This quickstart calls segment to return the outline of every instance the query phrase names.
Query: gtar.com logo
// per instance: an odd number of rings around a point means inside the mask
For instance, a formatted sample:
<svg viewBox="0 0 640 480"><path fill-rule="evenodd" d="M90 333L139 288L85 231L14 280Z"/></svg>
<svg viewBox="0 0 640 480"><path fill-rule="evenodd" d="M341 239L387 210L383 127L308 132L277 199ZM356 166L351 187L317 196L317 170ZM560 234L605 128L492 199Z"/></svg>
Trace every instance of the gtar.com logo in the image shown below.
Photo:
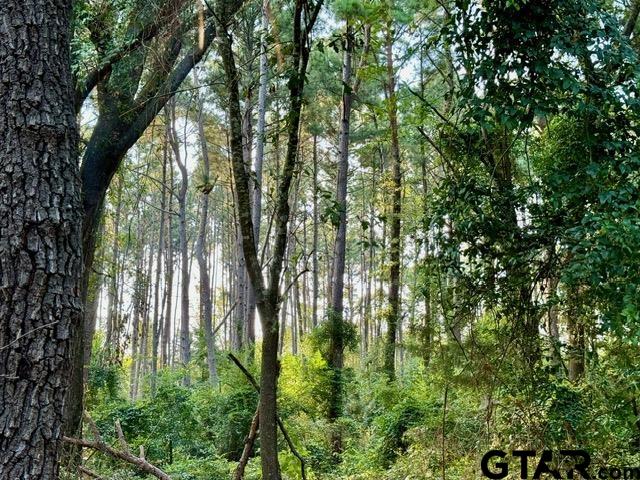
<svg viewBox="0 0 640 480"><path fill-rule="evenodd" d="M590 472L591 459L589 453L584 450L561 450L555 453L550 450L543 450L538 457L536 450L513 450L510 455L501 450L490 450L481 458L481 470L484 477L492 479L504 479L509 475L510 467L515 471L519 470L520 478L524 480L531 479L535 480L543 478L566 479L580 479L623 480L636 479L640 480L640 467L624 467L608 466L592 467Z"/></svg>

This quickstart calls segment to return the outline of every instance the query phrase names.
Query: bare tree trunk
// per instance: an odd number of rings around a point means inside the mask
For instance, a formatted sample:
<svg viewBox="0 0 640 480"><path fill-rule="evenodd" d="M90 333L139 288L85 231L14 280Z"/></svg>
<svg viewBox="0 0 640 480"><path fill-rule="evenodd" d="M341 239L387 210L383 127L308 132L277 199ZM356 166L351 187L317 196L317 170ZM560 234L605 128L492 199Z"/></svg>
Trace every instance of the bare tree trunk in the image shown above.
<svg viewBox="0 0 640 480"><path fill-rule="evenodd" d="M0 17L3 30L0 55L3 60L3 79L0 84L0 172L0 263L0 424L0 480L58 480L58 459L66 394L70 387L71 357L83 359L82 299L80 294L82 265L80 181L78 171L76 118L74 113L69 52L71 1L34 0L29 2L6 0L0 3Z"/></svg>
<svg viewBox="0 0 640 480"><path fill-rule="evenodd" d="M344 361L344 284L346 249L347 215L347 180L349 164L349 141L352 95L352 69L353 31L351 26L347 21L346 30L346 42L343 56L342 75L343 90L339 140L339 155L336 191L336 204L339 211L339 220L335 236L332 273L332 294L328 317L330 324L330 337L328 366L331 370L331 392L328 412L330 421L334 422L340 417L342 409L342 372ZM342 436L335 425L331 435L332 452L337 456L342 450Z"/></svg>
<svg viewBox="0 0 640 480"><path fill-rule="evenodd" d="M166 247L165 269L165 293L167 300L162 331L161 366L169 366L171 355L170 351L171 335L171 329L173 290L173 276L174 260L172 230L173 219L171 213L167 213L167 231L165 243ZM170 187L167 193L167 211L172 213L173 203L173 168L169 168L169 183ZM166 133L168 139L170 135L169 130L170 126L167 118L167 126Z"/></svg>
<svg viewBox="0 0 640 480"><path fill-rule="evenodd" d="M264 156L264 148L266 141L266 114L267 92L269 80L267 41L269 23L268 14L268 0L263 0L261 11L261 23L260 54L258 108L258 118L256 146L256 154L254 162L254 173L252 207L252 217L256 249L259 250L262 210L262 187ZM248 340L252 346L255 341L255 319L256 303L255 292L252 285L249 285L247 312Z"/></svg>
<svg viewBox="0 0 640 480"><path fill-rule="evenodd" d="M551 367L558 373L562 365L561 348L561 341L560 337L558 307L555 300L557 295L558 281L557 277L550 278L548 284L548 300L550 303L548 309L549 352Z"/></svg>
<svg viewBox="0 0 640 480"><path fill-rule="evenodd" d="M399 294L400 284L401 221L401 201L402 185L401 166L397 114L397 96L395 88L395 73L393 61L393 31L391 19L387 22L386 43L386 52L388 107L388 114L391 133L391 150L393 183L392 200L392 212L390 222L390 245L389 249L390 271L390 282L388 298L389 304L389 311L387 317L387 336L385 345L384 368L390 380L395 379L395 362L396 336L400 315L400 298Z"/></svg>
<svg viewBox="0 0 640 480"><path fill-rule="evenodd" d="M138 247L136 251L136 259L135 276L133 298L133 312L131 328L131 355L130 378L130 388L129 395L131 400L135 400L137 393L137 375L138 371L137 366L139 361L138 356L138 347L140 336L140 321L142 314L142 308L143 298L142 300L144 252L144 244L142 240L142 224L140 215L138 210L137 221L137 229L136 240L138 243Z"/></svg>
<svg viewBox="0 0 640 480"><path fill-rule="evenodd" d="M201 188L202 193L200 223L196 248L196 255L199 267L200 279L200 306L201 326L203 330L207 352L207 363L209 380L213 385L217 385L218 379L216 361L215 342L212 324L212 305L209 272L207 262L208 255L207 238L209 195L214 183L210 177L210 164L207 141L203 123L203 102L198 98L199 107L197 123L203 161L203 184Z"/></svg>
<svg viewBox="0 0 640 480"><path fill-rule="evenodd" d="M227 30L226 22L234 12L218 12L217 23L219 38L218 49L223 62L227 87L233 173L238 205L239 222L242 235L242 247L247 264L247 268L256 296L256 302L260 315L263 334L261 368L259 414L262 476L263 480L281 480L277 443L277 414L276 410L278 367L278 312L280 300L279 288L287 243L290 212L289 199L290 190L297 168L300 123L305 76L310 52L309 37L322 5L321 0L314 5L308 5L301 0L295 6L293 28L292 76L289 82L289 112L287 152L276 195L274 243L269 273L269 284L265 286L255 240L251 211L251 198L249 182L242 155L242 127L238 76L232 46L232 39Z"/></svg>
<svg viewBox="0 0 640 480"><path fill-rule="evenodd" d="M119 226L121 218L123 183L121 179L114 186L116 189L116 206L115 215L113 219L113 229L114 227L111 266L109 269L110 277L108 293L108 300L105 341L105 346L108 350L112 348L113 334L115 329L117 329L119 307L120 303L118 299L118 270L120 254L119 249L119 234L120 236Z"/></svg>
<svg viewBox="0 0 640 480"><path fill-rule="evenodd" d="M186 166L186 160L182 162L175 124L175 99L172 99L169 110L170 114L170 142L173 150L174 158L181 174L181 180L180 189L178 193L179 213L179 229L181 264L181 312L180 335L180 361L183 368L187 369L191 358L190 346L189 315L189 262L187 238L186 225L186 207L188 183L188 172ZM190 385L190 377L186 370L182 381L184 385Z"/></svg>
<svg viewBox="0 0 640 480"><path fill-rule="evenodd" d="M317 327L318 323L318 309L319 287L319 266L318 259L319 237L319 229L318 182L318 166L317 135L313 135L313 140L313 248L312 255L313 277L312 323L313 328Z"/></svg>
<svg viewBox="0 0 640 480"><path fill-rule="evenodd" d="M244 63L247 70L248 83L244 88L245 93L244 106L242 121L243 143L243 155L245 167L248 173L250 171L252 162L253 134L253 87L254 53L253 38L254 22L250 20L248 28L245 29L245 47L244 51L245 57ZM242 345L246 347L251 347L255 340L255 332L253 322L255 316L253 312L255 309L255 294L249 280L243 254L243 272L244 288L242 294L243 306L240 310L242 321ZM251 202L252 216L254 211L255 206L253 205L254 195L252 195ZM238 245L239 252L242 252L241 240ZM253 186L253 192L255 195L255 186ZM257 228L254 223L254 233ZM253 174L249 177L253 179ZM239 237L241 233L239 230Z"/></svg>
<svg viewBox="0 0 640 480"><path fill-rule="evenodd" d="M160 208L160 224L158 238L158 252L154 285L154 299L152 329L152 344L151 367L150 388L152 396L156 394L159 342L162 318L160 311L162 307L160 304L160 285L162 266L162 255L165 239L164 233L165 227L166 191L167 171L168 149L166 135L164 139L163 150L162 177Z"/></svg>
<svg viewBox="0 0 640 480"><path fill-rule="evenodd" d="M143 320L141 334L141 339L139 352L138 369L137 378L138 382L137 395L140 391L140 381L142 377L148 373L149 363L149 337L151 297L151 282L153 270L155 250L153 247L152 236L151 234L149 245L149 258L147 266L147 271L144 280L144 289Z"/></svg>
<svg viewBox="0 0 640 480"><path fill-rule="evenodd" d="M236 309L234 313L233 348L234 350L238 351L245 347L245 317L247 306L247 275L245 258L242 248L242 235L239 224L236 219L234 223L235 227L235 237L236 241L235 248L235 255L236 259L235 270L235 297ZM238 212L235 214L237 219Z"/></svg>

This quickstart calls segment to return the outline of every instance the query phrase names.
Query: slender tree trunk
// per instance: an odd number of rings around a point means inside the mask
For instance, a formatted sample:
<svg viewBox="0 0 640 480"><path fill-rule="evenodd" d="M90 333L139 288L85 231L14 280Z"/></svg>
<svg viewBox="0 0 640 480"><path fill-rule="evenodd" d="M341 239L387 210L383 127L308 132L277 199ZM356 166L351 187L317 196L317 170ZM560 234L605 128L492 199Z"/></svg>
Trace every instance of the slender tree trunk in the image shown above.
<svg viewBox="0 0 640 480"><path fill-rule="evenodd" d="M139 212L137 218L137 231L136 240L139 246L136 252L136 262L135 279L133 297L133 312L131 330L131 355L130 378L130 390L129 394L132 401L137 397L137 365L139 361L138 354L138 346L140 338L140 321L142 313L143 266L144 246L142 239L142 224Z"/></svg>
<svg viewBox="0 0 640 480"><path fill-rule="evenodd" d="M342 75L343 89L339 141L339 155L336 194L336 204L339 211L339 220L334 243L334 248L332 274L332 294L328 320L331 326L328 365L331 370L331 392L329 404L329 421L334 422L341 416L343 391L342 384L342 372L344 361L344 332L345 326L343 301L344 297L344 284L346 249L347 217L347 182L349 163L349 141L352 94L352 68L353 34L351 26L347 21L345 47L343 56ZM337 456L342 450L342 438L336 426L334 426L331 437L332 451Z"/></svg>
<svg viewBox="0 0 640 480"><path fill-rule="evenodd" d="M393 184L392 199L391 197L392 212L390 220L390 245L389 250L390 272L390 281L388 298L389 304L389 311L387 317L387 334L384 359L384 368L390 380L395 379L395 362L396 336L400 315L400 263L401 241L401 199L402 187L401 164L397 115L397 96L395 88L395 73L393 61L393 32L392 23L389 19L387 24L386 41L386 59L387 73L388 113L391 135L391 149Z"/></svg>
<svg viewBox="0 0 640 480"><path fill-rule="evenodd" d="M254 162L254 173L252 207L252 217L256 250L259 250L262 210L262 187L264 156L264 149L266 141L266 108L269 79L267 40L269 23L268 14L268 0L263 0L261 11L261 25L262 29L260 40L259 90L258 99L258 120L256 140L256 154ZM247 317L248 339L251 346L255 343L255 320L256 304L255 291L250 283L247 310Z"/></svg>
<svg viewBox="0 0 640 480"><path fill-rule="evenodd" d="M183 368L187 369L191 358L190 346L189 315L189 261L186 226L186 209L188 182L188 172L186 166L186 160L182 161L175 125L175 100L172 100L170 110L170 117L171 121L170 130L170 140L172 147L175 160L181 174L181 178L180 189L178 193L179 213L179 230L181 265L181 312L180 335L180 361ZM190 385L190 378L188 372L184 371L183 384Z"/></svg>
<svg viewBox="0 0 640 480"><path fill-rule="evenodd" d="M116 186L116 206L115 215L113 219L113 243L112 250L111 267L109 268L110 276L108 297L109 301L107 311L107 325L105 339L105 346L109 351L112 347L113 337L114 332L117 328L118 323L119 305L118 294L119 288L118 283L120 255L119 247L120 245L119 234L120 236L119 226L121 219L123 186L122 181L118 181Z"/></svg>
<svg viewBox="0 0 640 480"><path fill-rule="evenodd" d="M577 382L583 377L585 369L585 329L578 301L575 297L577 293L575 289L570 290L569 308L566 315L566 319L568 335L567 357L568 357L567 367L569 380L573 382Z"/></svg>
<svg viewBox="0 0 640 480"><path fill-rule="evenodd" d="M298 0L295 6L293 28L292 76L289 82L289 92L288 139L287 152L276 194L274 243L269 271L269 285L265 285L255 240L251 211L251 198L249 182L242 155L242 128L238 76L232 46L232 39L227 30L226 22L234 12L225 11L226 15L217 14L217 23L219 38L218 49L223 62L227 87L233 173L238 205L239 222L242 235L242 246L250 279L256 294L256 303L260 315L263 333L259 407L262 480L281 480L278 456L277 435L277 382L279 366L278 357L278 312L280 301L279 288L287 245L290 211L289 198L291 186L297 169L300 123L305 77L309 56L309 36L319 13L321 1L312 6Z"/></svg>
<svg viewBox="0 0 640 480"><path fill-rule="evenodd" d="M138 396L140 392L140 382L142 377L148 373L149 369L149 340L151 299L152 295L151 282L153 270L155 251L152 240L148 243L149 251L149 258L147 266L147 271L144 280L144 298L141 337L139 352L137 381L138 381L137 392ZM153 239L152 234L149 240Z"/></svg>
<svg viewBox="0 0 640 480"><path fill-rule="evenodd" d="M207 262L208 255L207 236L209 197L210 192L213 187L213 183L210 177L210 164L207 141L203 123L203 107L202 102L199 98L199 109L197 123L203 161L203 171L204 181L201 189L202 193L200 223L196 248L196 255L199 267L200 279L200 306L201 326L203 330L207 352L207 363L209 380L213 385L217 385L218 379L216 361L215 342L212 324L212 305L209 274Z"/></svg>
<svg viewBox="0 0 640 480"><path fill-rule="evenodd" d="M168 151L167 140L165 135L163 147L162 180L160 206L160 224L158 238L158 252L154 284L154 299L152 329L152 344L151 367L150 388L152 396L155 396L157 383L158 354L159 348L160 333L162 320L160 300L160 285L162 266L162 255L165 239L165 223L167 167Z"/></svg>
<svg viewBox="0 0 640 480"><path fill-rule="evenodd" d="M235 299L236 307L234 314L233 347L237 351L245 347L245 317L247 306L247 275L245 258L242 248L242 235L238 221L234 221L235 229L235 256L236 260L235 269L235 291L236 295ZM239 213L236 212L236 219Z"/></svg>
<svg viewBox="0 0 640 480"><path fill-rule="evenodd" d="M559 327L558 305L556 304L556 300L558 285L558 280L555 276L549 279L547 298L550 303L548 307L548 321L549 343L549 351L550 363L553 369L557 372L559 372L562 365L561 348L561 341Z"/></svg>
<svg viewBox="0 0 640 480"><path fill-rule="evenodd" d="M165 292L167 300L162 331L162 337L161 360L162 366L167 366L170 364L171 354L170 350L171 338L172 303L173 297L173 280L174 258L172 229L173 221L173 215L167 212L167 231L165 243L166 247L165 272ZM173 168L169 168L169 188L167 192L167 211L172 213L173 203ZM170 126L167 118L167 127L166 132L167 138L170 138Z"/></svg>
<svg viewBox="0 0 640 480"><path fill-rule="evenodd" d="M249 173L252 163L253 133L253 69L254 71L253 60L254 51L253 44L253 22L248 22L252 25L246 29L245 44L245 66L249 83L245 87L244 111L242 120L243 142L243 155L245 167ZM255 340L255 332L253 323L255 316L253 312L255 309L255 292L254 292L246 270L246 263L242 254L243 264L243 272L244 288L242 293L243 307L240 311L242 318L242 345L246 347L251 347ZM251 201L252 216L255 207L253 204L254 196L252 194ZM242 251L241 240L238 245L239 254ZM253 186L253 193L255 194L255 186ZM254 223L254 238L256 228ZM241 233L239 230L238 234L240 237ZM255 178L252 174L251 178Z"/></svg>
<svg viewBox="0 0 640 480"><path fill-rule="evenodd" d="M319 264L318 259L319 237L319 229L318 182L318 157L317 146L318 140L317 135L313 135L313 140L313 250L312 255L313 277L312 323L313 328L317 327L318 323L318 309L319 287Z"/></svg>
<svg viewBox="0 0 640 480"><path fill-rule="evenodd" d="M69 372L72 357L83 359L82 299L80 294L82 269L81 218L81 202L77 152L77 129L74 111L70 62L70 31L71 1L34 0L30 1L4 0L0 5L2 76L0 83L0 184L0 307L0 450L0 480L57 480L65 396L70 388Z"/></svg>

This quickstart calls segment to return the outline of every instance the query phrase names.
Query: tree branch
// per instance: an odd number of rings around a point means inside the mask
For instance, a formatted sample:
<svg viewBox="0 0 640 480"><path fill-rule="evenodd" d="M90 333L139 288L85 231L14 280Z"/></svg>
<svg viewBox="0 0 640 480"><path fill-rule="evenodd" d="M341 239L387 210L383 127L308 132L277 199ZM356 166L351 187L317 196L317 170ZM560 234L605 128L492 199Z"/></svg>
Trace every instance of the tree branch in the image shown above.
<svg viewBox="0 0 640 480"><path fill-rule="evenodd" d="M118 450L105 443L95 423L86 412L84 416L94 437L94 441L63 436L63 441L75 445L92 449L106 454L114 458L122 460L133 465L142 471L150 474L161 480L172 480L167 474L147 461L144 456L144 446L140 448L140 456L136 456L131 454L129 446L124 438L119 420L115 422L115 427L122 450Z"/></svg>
<svg viewBox="0 0 640 480"><path fill-rule="evenodd" d="M301 475L303 480L306 480L306 464L304 459L300 453L297 450L280 417L276 415L277 424L287 443L291 452L299 461L301 465ZM247 378L257 392L260 393L260 387L253 376L240 361L240 360L231 353L228 353L228 357L234 362Z"/></svg>
<svg viewBox="0 0 640 480"><path fill-rule="evenodd" d="M249 457L255 443L257 437L259 426L259 407L258 407L253 417L249 432L249 433L245 439L243 451L234 475L234 480L242 480L244 476L244 472L249 459Z"/></svg>

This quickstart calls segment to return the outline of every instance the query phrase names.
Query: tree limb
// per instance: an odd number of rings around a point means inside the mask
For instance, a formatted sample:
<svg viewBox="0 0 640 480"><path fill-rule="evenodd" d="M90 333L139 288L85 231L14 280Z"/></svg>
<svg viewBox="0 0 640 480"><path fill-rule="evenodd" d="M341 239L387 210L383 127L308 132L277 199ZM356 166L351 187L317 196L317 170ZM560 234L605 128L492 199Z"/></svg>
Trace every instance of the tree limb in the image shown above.
<svg viewBox="0 0 640 480"><path fill-rule="evenodd" d="M301 467L301 475L303 480L307 480L306 473L306 463L303 456L298 452L280 417L276 415L277 424L287 443L292 454L299 460ZM260 393L260 387L253 376L240 361L237 357L231 353L228 353L228 357L234 362L247 378L257 392Z"/></svg>
<svg viewBox="0 0 640 480"><path fill-rule="evenodd" d="M249 432L246 438L245 438L243 451L234 475L234 480L242 480L244 476L244 472L247 464L257 436L259 427L259 405L252 419L252 421Z"/></svg>
<svg viewBox="0 0 640 480"><path fill-rule="evenodd" d="M124 438L119 421L116 421L115 427L121 446L121 450L116 449L106 443L101 436L97 427L89 415L85 413L85 418L94 436L94 441L63 436L63 441L78 446L92 449L106 454L112 457L126 462L134 466L144 472L152 475L161 480L171 480L171 477L157 467L148 462L144 456L144 447L141 446L140 452L140 456L136 456L131 453L129 446Z"/></svg>

